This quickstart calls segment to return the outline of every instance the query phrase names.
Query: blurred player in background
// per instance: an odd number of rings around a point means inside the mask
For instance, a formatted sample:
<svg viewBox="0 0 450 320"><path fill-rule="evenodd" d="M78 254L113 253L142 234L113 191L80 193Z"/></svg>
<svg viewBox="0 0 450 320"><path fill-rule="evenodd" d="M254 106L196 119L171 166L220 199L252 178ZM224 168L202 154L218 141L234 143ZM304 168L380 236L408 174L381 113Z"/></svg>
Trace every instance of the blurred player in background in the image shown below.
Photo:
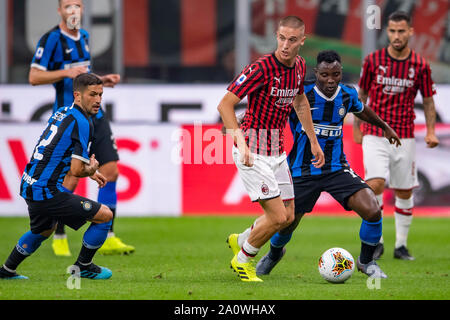
<svg viewBox="0 0 450 320"><path fill-rule="evenodd" d="M91 72L91 60L89 42L89 35L86 30L80 29L83 11L83 0L59 0L58 13L61 17L61 23L49 31L40 39L31 64L29 75L29 81L32 85L53 84L56 91L56 97L53 109L53 113L60 107L70 106L73 101L72 84L75 77L82 73ZM93 117L94 131L94 137L91 152L96 154L100 165L99 171L106 177L108 182L105 187L99 190L98 197L99 202L108 206L115 215L117 201L116 184L119 174L117 164L119 158L115 142L109 122L104 111L102 109ZM136 248L125 244L113 233L113 223L107 239L99 252L103 254L125 254L133 252ZM66 235L64 229L64 225L60 222L56 230L52 245L55 254L59 256L71 256ZM114 87L120 80L120 74L109 74L101 77L105 87ZM79 178L74 176L69 173L63 183L69 192L73 192L76 188Z"/></svg>
<svg viewBox="0 0 450 320"><path fill-rule="evenodd" d="M61 108L51 116L35 148L22 176L20 194L27 202L30 219L30 230L22 236L3 265L0 269L0 279L29 279L16 273L16 269L22 261L36 251L44 240L48 239L56 228L56 224L60 221L77 230L88 221L92 222L89 228L85 231L79 256L75 264L79 269L81 277L92 279L109 279L112 274L109 269L95 265L92 261L93 257L98 249L104 242L112 222L113 214L108 207L99 203L66 191L63 182L66 175L70 169L71 174L77 177L89 177L98 183L100 188L104 187L107 182L106 178L97 171L99 164L94 155L88 155L93 135L93 127L91 117L99 112L103 91L103 84L100 78L92 74L84 73L75 78L73 88L75 99L71 106Z"/></svg>
<svg viewBox="0 0 450 320"><path fill-rule="evenodd" d="M262 281L255 273L254 258L265 243L279 230L291 224L294 218L294 197L292 181L284 150L283 133L289 114L293 106L302 124L310 141L308 148L312 154L311 160L314 167L321 167L325 159L315 135L308 101L303 91L303 85L306 69L305 60L297 54L305 39L305 27L302 20L294 16L287 16L280 21L277 32L277 50L272 54L265 55L245 68L228 87L227 92L218 106L225 128L232 134L235 142L233 149L233 157L240 176L252 201L259 202L265 213L250 226L239 239L237 234L230 235L227 240L230 246L240 241L239 250L233 251L234 256L230 263L242 281ZM248 105L240 131L234 109L245 96L248 96Z"/></svg>
<svg viewBox="0 0 450 320"><path fill-rule="evenodd" d="M354 210L362 219L360 230L361 251L357 261L357 268L364 273L375 278L383 278L387 277L373 259L373 254L382 233L382 222L381 211L374 193L370 188L350 167L343 152L343 134L342 130L345 116L350 112L356 116L382 129L389 143L399 145L400 141L395 132L368 107L359 102L357 90L352 87L340 83L342 76L341 57L334 51L323 51L318 53L315 71L316 81L305 84L305 94L311 106L312 117L318 141L325 154L325 164L320 170L310 165L312 156L308 144L308 140L296 114L291 111L290 118L290 126L294 139L293 147L288 157L289 166L293 177L295 198L295 220L291 225L278 232L270 240L270 251L256 265L256 275L267 275L283 257L286 251L285 247L304 214L312 211L321 193L328 192L347 210Z"/></svg>
<svg viewBox="0 0 450 320"><path fill-rule="evenodd" d="M417 173L417 167L415 163L414 114L414 101L418 91L422 93L427 132L425 139L428 147L433 148L438 145L439 141L435 134L435 127L436 115L433 96L436 92L431 75L431 69L426 60L408 46L409 38L414 34L409 15L403 12L393 12L388 19L387 33L389 40L388 47L376 51L368 55L365 59L359 82L359 96L362 102L366 103L385 121L396 131L401 139L401 147L393 148L383 136L383 131L369 123L363 123L362 133L360 127L361 122L357 119L354 123L354 141L362 144L365 173L365 179L376 195L381 207L383 206L383 193L386 179L389 172L389 187L395 189L395 221L396 237L394 255L395 259L414 260L407 248L408 234L412 220L412 213L414 205L412 189L418 186ZM374 256L377 260L385 250L382 237Z"/></svg>

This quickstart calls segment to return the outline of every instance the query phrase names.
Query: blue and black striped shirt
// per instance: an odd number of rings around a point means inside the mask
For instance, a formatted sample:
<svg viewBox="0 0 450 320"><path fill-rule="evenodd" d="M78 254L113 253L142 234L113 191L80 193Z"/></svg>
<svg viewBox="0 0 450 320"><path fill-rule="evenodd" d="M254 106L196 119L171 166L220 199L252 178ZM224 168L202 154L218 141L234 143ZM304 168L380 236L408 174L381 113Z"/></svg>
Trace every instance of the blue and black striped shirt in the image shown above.
<svg viewBox="0 0 450 320"><path fill-rule="evenodd" d="M288 157L288 161L291 171L293 177L299 177L324 174L334 172L342 169L348 165L343 149L343 125L346 114L350 112L355 113L363 112L364 106L358 98L357 90L350 86L339 84L335 94L329 98L322 93L314 83L305 85L305 94L310 104L313 123L315 132L319 143L325 155L325 163L322 168L315 168L311 163L312 156L310 142L295 112L291 112L289 119L290 125L294 140L294 145Z"/></svg>
<svg viewBox="0 0 450 320"><path fill-rule="evenodd" d="M63 191L62 186L63 180L70 168L72 158L76 158L88 164L89 164L89 150L93 133L93 126L90 117L77 105L74 104L70 107L64 107L57 110L50 118L46 127L33 151L30 161L27 165L23 174L20 189L20 195L27 200L39 201L52 198L57 193Z"/></svg>
<svg viewBox="0 0 450 320"><path fill-rule="evenodd" d="M89 73L91 70L91 60L89 45L89 33L83 29L79 30L77 39L65 32L56 26L41 37L31 64L31 67L46 71L52 71L72 68L79 66L84 66L88 68ZM74 100L73 93L73 80L70 78L66 78L53 84L56 91L56 97L53 109L54 113L58 108L72 105Z"/></svg>

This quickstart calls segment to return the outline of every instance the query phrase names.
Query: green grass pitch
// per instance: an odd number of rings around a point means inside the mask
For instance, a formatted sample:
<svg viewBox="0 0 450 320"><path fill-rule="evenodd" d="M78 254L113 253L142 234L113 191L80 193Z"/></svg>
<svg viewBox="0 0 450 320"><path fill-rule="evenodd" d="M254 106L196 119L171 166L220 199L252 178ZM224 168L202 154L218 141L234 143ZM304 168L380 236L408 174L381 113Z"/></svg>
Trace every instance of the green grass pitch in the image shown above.
<svg viewBox="0 0 450 320"><path fill-rule="evenodd" d="M147 218L118 218L115 224L116 233L123 241L136 246L136 252L128 256L95 256L94 261L98 264L110 268L113 272L112 279L105 281L81 280L80 289L68 289L66 268L73 263L79 250L84 227L77 232L69 230L68 234L72 257L63 258L54 256L51 247L51 240L45 241L39 250L19 267L18 272L31 278L23 281L0 281L0 300L45 299L90 300L94 299L147 300L273 300L400 299L446 300L450 298L450 218L414 218L408 243L412 254L416 257L416 261L400 261L393 258L394 232L394 218L385 216L384 225L385 253L379 263L390 278L381 280L379 289L368 289L366 276L356 271L345 284L330 284L321 278L317 269L318 259L325 250L332 247L346 248L356 259L360 250L359 233L360 219L356 217L320 217L311 215L304 218L288 246L286 255L270 276L265 276L262 283L242 283L229 266L232 255L225 241L228 234L242 231L253 222L255 217L215 217ZM28 218L0 218L0 264L4 261L21 235L28 229ZM266 244L258 256L265 254L268 248Z"/></svg>

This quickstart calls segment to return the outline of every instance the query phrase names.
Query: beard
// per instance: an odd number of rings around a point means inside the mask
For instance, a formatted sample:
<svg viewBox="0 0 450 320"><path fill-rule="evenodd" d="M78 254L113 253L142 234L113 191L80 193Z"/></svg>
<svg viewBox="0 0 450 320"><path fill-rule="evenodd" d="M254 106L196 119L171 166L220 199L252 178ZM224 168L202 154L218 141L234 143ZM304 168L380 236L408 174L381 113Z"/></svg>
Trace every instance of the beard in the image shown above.
<svg viewBox="0 0 450 320"><path fill-rule="evenodd" d="M407 46L408 45L408 41L407 41L399 47L395 47L393 43L391 43L391 46L395 51L400 52L404 50Z"/></svg>
<svg viewBox="0 0 450 320"><path fill-rule="evenodd" d="M67 27L71 30L79 30L81 27L81 15L76 13L76 14L71 15L66 19L66 23Z"/></svg>

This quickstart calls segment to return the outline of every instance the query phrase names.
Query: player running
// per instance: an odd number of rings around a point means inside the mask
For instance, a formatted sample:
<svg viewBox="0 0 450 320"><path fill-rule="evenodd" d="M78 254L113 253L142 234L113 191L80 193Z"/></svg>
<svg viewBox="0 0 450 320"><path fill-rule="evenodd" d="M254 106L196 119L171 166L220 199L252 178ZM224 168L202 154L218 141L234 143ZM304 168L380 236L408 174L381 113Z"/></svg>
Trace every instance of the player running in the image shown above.
<svg viewBox="0 0 450 320"><path fill-rule="evenodd" d="M72 91L73 79L79 74L91 71L91 61L88 32L80 28L83 11L83 0L59 0L58 12L61 17L61 23L49 31L40 39L31 64L29 75L29 81L32 85L53 84L56 91L56 97L53 109L53 113L60 107L70 106L73 102L73 95ZM105 187L99 190L98 197L99 202L108 206L115 215L117 201L116 184L119 174L117 164L119 158L114 138L105 112L101 109L92 119L94 126L94 137L91 152L96 154L100 165L99 171L106 177L108 182ZM113 233L113 224L105 242L99 252L103 254L117 254L134 252L135 248L125 244ZM52 247L56 256L71 256L63 224L59 223L53 239ZM101 77L105 87L114 87L120 80L120 74L109 74ZM79 178L72 176L69 172L63 184L72 193L76 188Z"/></svg>
<svg viewBox="0 0 450 320"><path fill-rule="evenodd" d="M294 197L292 180L286 160L286 155L284 151L283 130L293 106L311 143L307 145L312 155L311 160L313 166L319 168L324 164L324 156L315 135L308 101L303 91L303 84L306 68L304 59L297 54L305 39L305 24L299 17L289 16L280 20L277 32L277 48L275 52L264 56L245 68L228 87L228 91L219 104L218 108L225 127L233 136L235 143L233 150L233 157L240 176L252 201L259 202L264 212L246 232L247 236L231 261L231 265L242 281L263 281L255 275L254 258L260 249L276 232L290 224L294 218ZM248 96L248 105L240 131L237 121L234 108L244 96ZM232 241L233 235L229 235L227 241Z"/></svg>
<svg viewBox="0 0 450 320"><path fill-rule="evenodd" d="M354 121L354 138L356 143L362 143L365 172L365 178L368 184L374 191L381 207L383 207L383 193L386 179L389 172L389 187L395 189L395 222L396 236L394 258L409 260L414 260L407 248L407 240L412 218L414 203L412 189L418 186L417 167L415 163L414 114L414 101L418 91L422 93L427 132L425 140L429 148L434 148L440 143L435 134L435 127L436 115L433 96L436 92L431 75L431 69L426 60L408 46L409 38L414 34L409 15L403 12L393 12L388 19L387 33L389 41L389 46L369 54L365 59L359 83L359 97L365 104L368 100L368 105L400 135L402 146L394 149L383 137L383 131L369 123L363 123L362 133L360 127L360 121ZM377 260L384 251L383 239L382 237L374 256Z"/></svg>
<svg viewBox="0 0 450 320"><path fill-rule="evenodd" d="M82 247L75 265L79 268L81 277L92 279L109 279L112 274L109 269L95 265L92 261L94 255L104 242L111 225L113 214L108 207L99 203L66 191L63 185L63 181L69 170L76 177L89 177L98 183L100 188L104 187L107 181L105 177L97 171L99 164L94 155L89 156L89 149L93 135L93 125L90 117L95 115L99 112L103 91L102 79L92 74L85 73L78 76L73 80L74 102L70 107L61 108L51 116L45 129L42 133L22 176L20 194L26 201L30 218L30 230L21 237L4 264L0 269L0 279L28 279L27 277L17 274L16 269L22 261L36 251L44 240L48 238L56 228L57 221L61 221L76 231L88 221L92 222L83 237Z"/></svg>
<svg viewBox="0 0 450 320"><path fill-rule="evenodd" d="M286 251L285 247L304 214L312 211L321 193L328 192L347 210L353 210L363 218L360 230L361 251L357 261L358 269L369 276L381 278L387 277L372 258L377 243L381 236L382 224L381 210L371 189L350 167L343 152L342 128L345 116L350 112L359 117L383 129L386 137L390 143L400 144L400 142L395 132L369 108L364 106L358 99L356 90L352 87L340 83L342 76L341 57L334 51L321 51L317 57L317 65L315 69L316 81L305 85L305 93L310 103L315 130L320 145L324 151L325 157L325 164L320 170L310 165L312 156L308 147L307 138L296 114L291 112L290 117L290 126L294 139L294 145L288 157L289 166L293 175L295 199L295 219L292 224L275 234L270 240L270 251L256 265L256 275L267 275L283 257ZM236 251L240 244L237 240L231 247ZM237 236L241 242L245 234Z"/></svg>

